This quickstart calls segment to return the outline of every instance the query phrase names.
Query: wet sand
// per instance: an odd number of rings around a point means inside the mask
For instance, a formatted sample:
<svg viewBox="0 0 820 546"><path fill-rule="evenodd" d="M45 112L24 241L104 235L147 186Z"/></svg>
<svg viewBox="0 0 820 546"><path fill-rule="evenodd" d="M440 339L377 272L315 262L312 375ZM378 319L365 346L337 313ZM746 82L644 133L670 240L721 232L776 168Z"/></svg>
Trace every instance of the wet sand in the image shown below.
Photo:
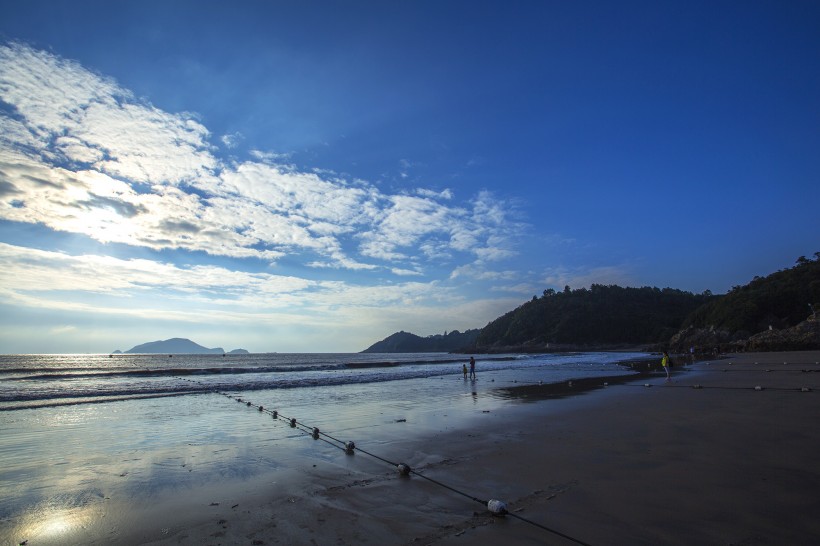
<svg viewBox="0 0 820 546"><path fill-rule="evenodd" d="M726 359L676 368L671 384L658 373L572 397L557 397L546 388L542 397L532 395L537 386L528 386L527 400L544 399L507 405L485 413L467 429L447 425L427 436L381 442L378 455L392 462L400 461L455 491L413 475L403 478L392 466L362 453L303 458L285 480L267 484L264 479L232 489L202 490L197 509L174 513L173 502L157 508L153 528L168 520L164 535L121 529L120 541L165 544L571 544L575 542L591 544L815 544L820 538L820 463L820 431L815 422L820 409L820 352L729 355ZM480 501L501 498L516 517L493 517Z"/></svg>

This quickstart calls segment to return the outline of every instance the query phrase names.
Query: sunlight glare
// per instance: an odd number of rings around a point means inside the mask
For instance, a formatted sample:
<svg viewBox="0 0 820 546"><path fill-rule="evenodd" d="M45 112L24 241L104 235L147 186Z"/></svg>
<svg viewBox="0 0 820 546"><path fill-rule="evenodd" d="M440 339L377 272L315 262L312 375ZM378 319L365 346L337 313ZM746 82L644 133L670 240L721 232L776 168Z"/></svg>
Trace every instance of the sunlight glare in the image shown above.
<svg viewBox="0 0 820 546"><path fill-rule="evenodd" d="M127 242L131 240L134 232L134 226L126 219L110 208L93 208L79 217L74 218L68 221L68 229L86 234L92 238L102 243L117 242Z"/></svg>

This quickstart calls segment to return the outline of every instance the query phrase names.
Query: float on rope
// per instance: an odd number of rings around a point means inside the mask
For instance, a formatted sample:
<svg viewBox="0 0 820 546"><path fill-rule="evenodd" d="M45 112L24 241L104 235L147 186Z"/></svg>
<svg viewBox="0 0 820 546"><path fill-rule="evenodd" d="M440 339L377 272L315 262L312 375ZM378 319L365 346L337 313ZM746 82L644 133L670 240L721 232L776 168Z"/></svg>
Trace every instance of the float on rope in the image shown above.
<svg viewBox="0 0 820 546"><path fill-rule="evenodd" d="M502 500L492 499L488 501L487 506L488 510L495 516L503 516L508 513L506 505Z"/></svg>
<svg viewBox="0 0 820 546"><path fill-rule="evenodd" d="M585 543L513 513L509 513L504 502L496 499L492 499L485 504L493 516L503 516L508 515L568 539L584 546L590 546ZM473 497L421 474L415 473L419 476L478 502L484 504L483 500ZM414 472L406 463L399 463L395 465L401 475L406 476ZM344 443L344 452L352 456L355 452L355 444L352 440ZM246 402L241 398L234 396L216 390L212 391L234 399L240 403ZM312 432L313 439L319 439L321 433L318 427L313 427ZM396 464L364 450L364 453L390 464ZM279 417L277 410L267 410L275 420ZM290 418L289 423L292 428L297 428L297 422L295 418ZM264 412L264 407L260 404L257 411ZM247 404L248 408L253 405L249 400ZM803 387L804 392L812 389ZM327 437L342 443L331 436ZM651 384L645 384L647 388ZM182 380L194 382L186 379Z"/></svg>

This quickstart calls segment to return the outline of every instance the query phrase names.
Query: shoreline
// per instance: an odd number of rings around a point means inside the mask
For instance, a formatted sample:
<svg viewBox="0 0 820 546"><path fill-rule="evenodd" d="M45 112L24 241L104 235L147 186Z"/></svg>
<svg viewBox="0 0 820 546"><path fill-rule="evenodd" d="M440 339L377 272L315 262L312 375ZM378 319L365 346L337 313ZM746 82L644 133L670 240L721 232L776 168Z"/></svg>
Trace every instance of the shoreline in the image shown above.
<svg viewBox="0 0 820 546"><path fill-rule="evenodd" d="M820 351L793 353L745 353L673 368L673 383L666 384L662 373L641 369L646 360L637 362L638 374L544 385L500 385L492 390L512 389L512 396L494 398L481 391L471 414L448 411L418 415L420 421L383 425L356 445L388 461L401 462L447 488L416 475L400 476L396 468L358 450L353 456L307 437L293 437L294 448L245 461L253 471L249 479L231 478L136 499L121 497L94 501L90 520L78 523L85 542L124 544L190 545L351 544L572 544L568 540L516 517L521 517L588 544L810 544L820 537L820 524L812 516L819 507L820 473L814 456L820 449L820 433L813 421L820 408ZM514 516L496 517L474 499L501 499ZM30 538L29 545L66 543L66 536L10 536L14 545ZM239 412L238 418L262 418ZM276 440L266 449L275 449L283 440ZM281 426L271 433L285 434Z"/></svg>
<svg viewBox="0 0 820 546"><path fill-rule="evenodd" d="M795 353L748 353L689 365L668 384L655 372L582 396L508 405L485 415L485 420L469 429L447 429L425 436L393 441L381 447L386 458L403 461L427 476L480 499L500 498L512 513L589 544L810 544L820 536L820 524L813 515L820 506L816 493L820 484L815 455L820 449L820 435L811 419L820 407L817 390L820 385L820 351ZM572 544L569 540L512 517L494 517L481 504L415 476L401 478L393 468L358 455L306 469L303 477L278 494L258 490L248 497L255 506L242 514L223 509L220 514L159 541L155 544L318 544ZM798 390L808 382L816 387L807 393Z"/></svg>

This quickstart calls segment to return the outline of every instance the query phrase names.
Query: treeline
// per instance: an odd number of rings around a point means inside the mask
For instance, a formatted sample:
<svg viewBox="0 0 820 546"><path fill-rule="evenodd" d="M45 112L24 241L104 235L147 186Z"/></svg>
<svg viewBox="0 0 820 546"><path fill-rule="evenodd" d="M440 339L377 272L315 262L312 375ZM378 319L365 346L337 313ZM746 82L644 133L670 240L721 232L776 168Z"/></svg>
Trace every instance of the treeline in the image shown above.
<svg viewBox="0 0 820 546"><path fill-rule="evenodd" d="M483 329L422 338L406 332L399 332L370 347L364 352L434 352L443 351L510 352L615 348L619 346L667 346L673 336L686 347L698 343L719 344L728 339L740 347L740 341L764 331L779 331L799 325L816 311L816 319L809 323L812 334L793 342L784 339L781 347L820 347L820 304L820 251L811 259L801 256L793 267L754 279L746 285L733 287L726 295L714 295L709 291L699 294L668 288L661 289L653 287L634 288L595 284L590 287L573 290L567 286L560 292L551 289L487 324Z"/></svg>
<svg viewBox="0 0 820 546"><path fill-rule="evenodd" d="M700 307L687 317L682 327L711 328L733 332L743 332L751 335L771 328L778 329L792 327L805 320L815 309L820 315L820 252L816 252L813 260L800 256L793 267L773 273L764 278L756 277L746 285L733 287L727 294Z"/></svg>
<svg viewBox="0 0 820 546"><path fill-rule="evenodd" d="M528 346L538 350L545 348L550 344L598 347L632 344L658 343L670 339L690 313L715 297L708 293L697 295L676 289L647 287L635 288L594 284L588 289L584 288L573 290L567 287L561 292L546 289L541 298L537 297L486 325L476 340L475 350L490 350L514 347L520 350Z"/></svg>

